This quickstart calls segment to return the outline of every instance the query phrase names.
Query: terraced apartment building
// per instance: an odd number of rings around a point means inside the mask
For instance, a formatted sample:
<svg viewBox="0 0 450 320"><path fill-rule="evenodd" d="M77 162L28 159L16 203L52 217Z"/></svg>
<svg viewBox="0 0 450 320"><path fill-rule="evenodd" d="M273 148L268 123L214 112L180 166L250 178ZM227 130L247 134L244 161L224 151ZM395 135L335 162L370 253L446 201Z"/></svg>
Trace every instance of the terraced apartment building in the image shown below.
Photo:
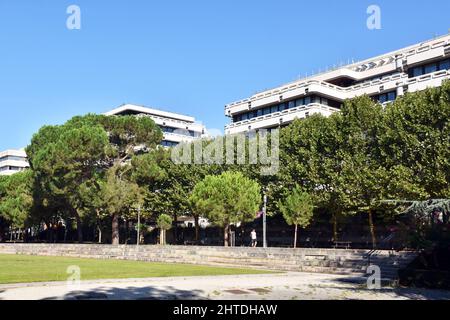
<svg viewBox="0 0 450 320"><path fill-rule="evenodd" d="M382 104L388 103L407 92L413 92L441 85L443 80L450 79L450 35L443 36L360 62L341 67L334 70L322 73L256 94L246 99L231 103L225 106L225 115L231 118L231 123L225 127L225 134L236 134L261 129L271 129L287 125L297 118L301 119L317 113L327 116L339 111L343 103L347 99L366 94Z"/></svg>
<svg viewBox="0 0 450 320"><path fill-rule="evenodd" d="M204 126L200 123L196 121L194 117L183 115L176 113L130 104L125 104L104 114L110 116L117 115L115 116L126 115L147 116L154 120L156 124L160 127L163 132L164 136L163 140L161 144L166 147L170 147L178 145L181 142L189 142L203 137L207 134Z"/></svg>
<svg viewBox="0 0 450 320"><path fill-rule="evenodd" d="M7 150L0 153L0 175L11 175L29 168L29 164L27 158L26 152L22 149L20 150Z"/></svg>

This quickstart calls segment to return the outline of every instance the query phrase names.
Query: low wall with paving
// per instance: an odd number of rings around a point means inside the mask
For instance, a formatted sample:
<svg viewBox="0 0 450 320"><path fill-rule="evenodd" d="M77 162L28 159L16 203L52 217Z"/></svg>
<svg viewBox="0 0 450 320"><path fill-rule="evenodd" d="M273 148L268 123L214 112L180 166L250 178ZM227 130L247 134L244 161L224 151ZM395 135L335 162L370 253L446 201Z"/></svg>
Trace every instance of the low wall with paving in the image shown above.
<svg viewBox="0 0 450 320"><path fill-rule="evenodd" d="M213 265L292 271L296 271L343 274L365 274L368 263L368 250L321 249L305 248L294 249L284 248L260 248L238 247L231 248L219 247L191 246L166 246L144 245L140 246L126 245L114 246L110 245L84 244L6 244L0 244L0 254L13 254L78 257L89 258L138 260L143 261ZM412 261L417 254L413 252L400 252L376 251L371 257L370 262L381 267L383 277L396 278L398 269L404 267Z"/></svg>

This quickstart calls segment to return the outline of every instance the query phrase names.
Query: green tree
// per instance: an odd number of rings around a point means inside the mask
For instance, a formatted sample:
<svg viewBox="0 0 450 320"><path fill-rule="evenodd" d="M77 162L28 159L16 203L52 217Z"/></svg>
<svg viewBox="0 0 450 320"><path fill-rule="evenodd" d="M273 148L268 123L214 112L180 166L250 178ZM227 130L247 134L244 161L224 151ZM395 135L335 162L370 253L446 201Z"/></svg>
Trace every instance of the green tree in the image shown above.
<svg viewBox="0 0 450 320"><path fill-rule="evenodd" d="M106 173L110 168L126 165L132 158L155 148L162 139L162 132L150 118L146 117L122 116L106 116L89 114L85 116L76 116L61 126L51 126L43 127L33 138L31 144L27 149L31 167L34 173L35 181L35 201L38 202L35 207L59 208L63 211L69 212L77 220L78 240L82 243L82 222L83 214L90 211L85 199L90 198L91 203L99 202L94 200L91 196L100 194L101 180L106 178ZM111 170L118 175L121 170ZM116 212L111 216L115 218Z"/></svg>
<svg viewBox="0 0 450 320"><path fill-rule="evenodd" d="M104 206L109 215L112 219L112 244L117 246L120 242L120 238L119 227L120 217L125 217L134 216L138 206L142 204L142 191L136 183L127 178L127 173L131 168L131 166L114 166L106 172L106 181L102 185L100 193L104 203Z"/></svg>
<svg viewBox="0 0 450 320"><path fill-rule="evenodd" d="M0 177L0 216L13 228L24 228L26 222L30 215L32 203L32 176L31 171L27 170L7 177Z"/></svg>
<svg viewBox="0 0 450 320"><path fill-rule="evenodd" d="M47 141L47 144L37 148L33 147L34 140L41 141L40 132L32 139L32 145L27 151L30 156L30 164L41 189L45 189L46 199L65 206L67 211L75 218L77 223L78 237L79 242L83 242L82 225L82 220L84 211L84 207L82 190L94 187L96 173L106 155L106 149L108 145L108 140L107 133L99 126L91 126L84 124L79 127L69 126L62 126L58 128L59 136L54 140ZM47 129L44 128L44 135Z"/></svg>
<svg viewBox="0 0 450 320"><path fill-rule="evenodd" d="M450 198L450 104L450 81L444 81L441 87L431 88L418 92L408 93L386 108L383 119L384 128L379 137L381 146L382 166L389 169L396 166L400 166L410 171L409 185L414 184L416 189L422 189L420 196L414 198L408 198L401 194L391 199L420 200L446 198Z"/></svg>
<svg viewBox="0 0 450 320"><path fill-rule="evenodd" d="M302 228L308 227L312 220L314 207L313 202L311 197L308 193L303 191L300 186L297 185L292 191L292 192L287 195L283 201L279 201L278 206L287 224L295 226L294 235L294 241L293 245L295 249L297 247L297 243L298 225Z"/></svg>
<svg viewBox="0 0 450 320"><path fill-rule="evenodd" d="M160 227L160 243L161 245L165 245L166 243L166 231L170 229L172 226L173 221L172 217L166 214L162 214L158 216L157 221L157 225L159 229Z"/></svg>
<svg viewBox="0 0 450 320"><path fill-rule="evenodd" d="M230 225L240 222L244 223L255 219L255 215L259 208L261 201L260 187L258 183L246 177L241 173L228 171L216 176L208 175L195 186L190 199L195 211L201 213L213 223L224 228L224 246L229 246L229 233Z"/></svg>
<svg viewBox="0 0 450 320"><path fill-rule="evenodd" d="M276 203L283 198L285 193L292 189L298 184L312 196L316 205L331 213L334 241L338 240L338 219L348 211L350 206L350 195L347 191L346 184L343 178L343 162L341 150L343 143L339 129L339 122L336 115L327 118L317 114L302 120L297 120L282 130L280 140L281 151L280 156L281 164L277 182L274 188Z"/></svg>

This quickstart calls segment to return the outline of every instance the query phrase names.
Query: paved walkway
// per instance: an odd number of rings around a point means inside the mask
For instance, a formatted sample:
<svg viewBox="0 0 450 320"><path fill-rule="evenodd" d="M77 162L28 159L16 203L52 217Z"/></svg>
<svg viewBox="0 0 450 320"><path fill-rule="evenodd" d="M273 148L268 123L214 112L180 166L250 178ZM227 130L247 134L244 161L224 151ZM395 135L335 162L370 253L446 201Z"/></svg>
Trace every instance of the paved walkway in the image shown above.
<svg viewBox="0 0 450 320"><path fill-rule="evenodd" d="M364 284L352 281L346 276L324 274L296 273L291 272L282 274L225 276L185 277L136 279L89 281L82 281L79 287L71 287L63 282L27 284L0 285L0 300L74 299L169 299L200 299L241 300L251 299L260 300L315 300L319 299L334 300L353 299L362 300L385 299L450 299L450 291L400 288L395 289L386 287L379 290L368 290Z"/></svg>

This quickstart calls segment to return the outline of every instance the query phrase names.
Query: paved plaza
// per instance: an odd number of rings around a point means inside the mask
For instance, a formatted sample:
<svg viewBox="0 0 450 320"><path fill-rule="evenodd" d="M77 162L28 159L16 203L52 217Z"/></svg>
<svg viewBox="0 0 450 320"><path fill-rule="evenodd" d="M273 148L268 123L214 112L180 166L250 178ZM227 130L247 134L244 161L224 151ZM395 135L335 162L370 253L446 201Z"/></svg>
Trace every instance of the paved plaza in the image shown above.
<svg viewBox="0 0 450 320"><path fill-rule="evenodd" d="M384 287L379 290L369 290L362 279L358 279L337 275L289 272L289 273L262 275L183 277L113 280L89 281L82 281L78 287L69 286L64 282L24 284L0 285L0 299L5 300L58 300L62 299L77 300L99 300L136 299L143 300L164 299L169 300L180 299L187 300L192 299L237 300L367 300L386 299L390 300L427 299L450 299L450 291L404 288L398 288Z"/></svg>

